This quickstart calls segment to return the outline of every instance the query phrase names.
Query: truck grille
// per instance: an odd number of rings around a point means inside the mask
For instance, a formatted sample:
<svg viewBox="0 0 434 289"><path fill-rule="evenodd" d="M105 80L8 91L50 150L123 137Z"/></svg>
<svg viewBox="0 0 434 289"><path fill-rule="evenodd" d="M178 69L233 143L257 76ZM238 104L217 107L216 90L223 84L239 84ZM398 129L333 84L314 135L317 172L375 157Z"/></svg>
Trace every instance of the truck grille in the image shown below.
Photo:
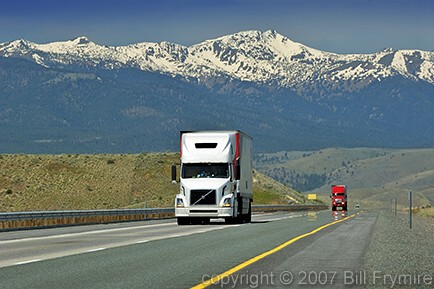
<svg viewBox="0 0 434 289"><path fill-rule="evenodd" d="M214 190L192 190L190 193L190 205L216 205L216 191Z"/></svg>

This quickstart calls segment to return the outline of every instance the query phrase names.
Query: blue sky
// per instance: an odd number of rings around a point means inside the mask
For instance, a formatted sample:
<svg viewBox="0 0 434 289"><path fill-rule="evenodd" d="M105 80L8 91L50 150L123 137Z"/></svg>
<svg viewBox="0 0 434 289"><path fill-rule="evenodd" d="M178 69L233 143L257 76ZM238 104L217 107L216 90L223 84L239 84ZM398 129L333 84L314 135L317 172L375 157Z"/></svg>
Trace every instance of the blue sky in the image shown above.
<svg viewBox="0 0 434 289"><path fill-rule="evenodd" d="M166 41L187 45L245 30L259 30L264 31L273 29L293 40L318 49L339 53L369 53L378 51L384 48L434 50L434 0L268 0L84 0L6 0L0 2L0 43L23 38L38 43L65 40L84 35L96 43L110 45L126 45L132 43Z"/></svg>

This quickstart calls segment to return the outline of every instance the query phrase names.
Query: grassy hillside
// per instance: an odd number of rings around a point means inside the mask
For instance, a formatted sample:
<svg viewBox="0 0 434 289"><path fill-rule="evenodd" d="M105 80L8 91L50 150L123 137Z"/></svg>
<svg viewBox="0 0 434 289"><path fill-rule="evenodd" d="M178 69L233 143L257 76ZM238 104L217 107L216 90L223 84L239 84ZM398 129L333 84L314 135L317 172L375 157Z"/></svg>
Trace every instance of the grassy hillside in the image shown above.
<svg viewBox="0 0 434 289"><path fill-rule="evenodd" d="M407 192L412 189L414 196L414 204L421 207L434 205L434 149L386 149L364 148L344 149L332 148L314 152L282 152L275 154L263 154L256 157L256 167L261 171L292 187L304 192L313 192L323 196L323 200L327 202L331 184L348 184L352 203L358 202L366 206L388 206L392 199L398 198L399 208L404 208L407 204Z"/></svg>
<svg viewBox="0 0 434 289"><path fill-rule="evenodd" d="M140 207L173 207L173 199L179 189L179 185L173 185L170 180L171 165L179 162L179 155L174 153L143 153L145 154L110 155L0 155L0 211L62 210L79 209L131 208ZM306 201L302 195L262 174L255 171L254 178L254 192L255 204L286 204L290 202L302 203Z"/></svg>
<svg viewBox="0 0 434 289"><path fill-rule="evenodd" d="M256 156L256 167L261 171L281 182L291 186L300 191L309 191L319 187L326 183L330 173L337 169L348 166L355 161L376 157L387 155L391 151L381 149L359 148L349 149L331 148L318 151L308 152L281 152L274 154L260 154Z"/></svg>

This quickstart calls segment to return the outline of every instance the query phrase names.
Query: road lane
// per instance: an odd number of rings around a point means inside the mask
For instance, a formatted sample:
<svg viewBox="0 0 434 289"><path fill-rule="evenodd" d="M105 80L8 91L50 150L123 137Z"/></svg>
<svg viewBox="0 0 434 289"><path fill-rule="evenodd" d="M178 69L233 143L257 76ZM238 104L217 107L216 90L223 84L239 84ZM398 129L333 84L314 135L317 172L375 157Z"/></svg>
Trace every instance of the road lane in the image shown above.
<svg viewBox="0 0 434 289"><path fill-rule="evenodd" d="M0 267L4 267L19 264L24 264L44 260L90 252L94 252L112 248L135 244L145 243L150 241L162 239L179 237L239 226L240 225L227 225L218 219L210 225L200 226L178 226L174 220L171 220L163 220L159 222L153 222L149 224L145 222L136 222L133 224L113 224L105 226L99 225L86 227L76 228L65 228L31 231L7 232L0 234ZM292 213L290 214L272 214L254 215L253 221L270 221L301 216L301 214Z"/></svg>
<svg viewBox="0 0 434 289"><path fill-rule="evenodd" d="M254 262L250 265L230 275L225 276L209 288L361 288L369 282L367 274L362 271L364 256L368 246L377 217L377 213L363 213L343 222L330 226L303 238L260 260ZM198 286L198 288L205 288L205 286Z"/></svg>
<svg viewBox="0 0 434 289"><path fill-rule="evenodd" d="M316 214L284 213L277 215L255 216L252 223L235 226L216 223L208 226L176 226L173 221L165 221L169 224L161 227L170 229L170 237L152 241L107 249L93 248L97 251L12 266L0 268L0 279L4 288L103 288L189 288L203 281L206 276L221 273L263 252L271 249L297 236L311 231L334 220L330 212L321 212ZM98 237L114 238L110 234L98 233ZM120 230L126 239L131 238L131 234ZM190 231L194 233L178 237L175 235L184 234ZM142 228L138 231L147 231ZM209 228L215 228L205 232ZM85 237L82 236L75 241Z"/></svg>

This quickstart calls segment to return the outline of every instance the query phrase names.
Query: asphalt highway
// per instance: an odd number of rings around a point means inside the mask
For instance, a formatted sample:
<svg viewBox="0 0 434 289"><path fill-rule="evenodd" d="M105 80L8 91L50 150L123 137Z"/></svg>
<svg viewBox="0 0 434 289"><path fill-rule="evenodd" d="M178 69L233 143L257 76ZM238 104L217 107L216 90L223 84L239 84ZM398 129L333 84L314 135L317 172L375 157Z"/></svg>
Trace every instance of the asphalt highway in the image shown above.
<svg viewBox="0 0 434 289"><path fill-rule="evenodd" d="M376 215L365 213L350 216L334 215L328 211L314 213L285 213L254 215L252 223L239 225L229 225L217 221L207 225L178 226L174 220L149 221L130 223L9 232L0 233L0 288L183 288L188 288L198 285L212 277L217 276L259 255L307 233L311 233L278 251L234 273L232 277L245 275L249 272L256 276L261 273L278 275L287 271L293 273L294 282L299 281L301 272L333 272L345 269L356 273L360 265L361 258L368 243ZM243 288L241 282L222 284L223 279L216 286ZM336 273L333 285L343 284L342 274ZM252 282L248 283L244 282L245 288L254 288ZM288 284L280 283L268 285L274 288ZM257 288L266 288L267 284L262 283ZM327 226L313 233L316 229Z"/></svg>
<svg viewBox="0 0 434 289"><path fill-rule="evenodd" d="M368 282L366 273L362 270L365 252L369 245L377 214L363 213L348 219L343 222L322 228L318 231L292 243L278 251L250 264L244 268L228 276L223 276L219 282L214 281L210 288L363 288Z"/></svg>

